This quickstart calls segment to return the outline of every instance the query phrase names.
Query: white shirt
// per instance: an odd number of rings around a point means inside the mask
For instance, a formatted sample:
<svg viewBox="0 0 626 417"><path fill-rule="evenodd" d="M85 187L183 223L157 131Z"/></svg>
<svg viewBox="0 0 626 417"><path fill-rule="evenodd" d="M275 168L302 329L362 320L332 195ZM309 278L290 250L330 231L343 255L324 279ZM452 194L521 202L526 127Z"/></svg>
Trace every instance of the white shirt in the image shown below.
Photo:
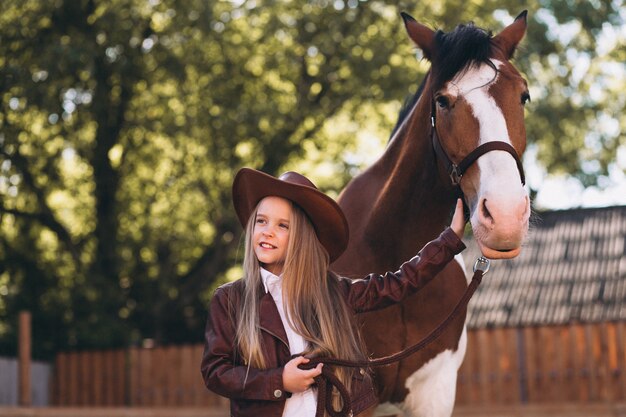
<svg viewBox="0 0 626 417"><path fill-rule="evenodd" d="M287 335L290 353L292 355L300 353L304 351L306 347L306 343L303 337L295 332L288 322L282 296L282 277L279 277L266 270L261 267L261 276L266 292L270 293L277 307L282 323ZM291 397L286 400L285 406L282 417L314 417L316 412L317 400L317 394L316 389L310 388L305 391L300 393L293 393Z"/></svg>

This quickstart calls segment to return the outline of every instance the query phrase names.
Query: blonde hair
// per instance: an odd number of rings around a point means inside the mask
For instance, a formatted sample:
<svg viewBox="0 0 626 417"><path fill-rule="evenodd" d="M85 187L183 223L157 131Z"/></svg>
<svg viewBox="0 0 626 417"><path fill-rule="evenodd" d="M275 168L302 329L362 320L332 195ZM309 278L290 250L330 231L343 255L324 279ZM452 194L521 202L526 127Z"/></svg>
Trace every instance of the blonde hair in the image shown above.
<svg viewBox="0 0 626 417"><path fill-rule="evenodd" d="M334 357L350 360L361 360L365 358L364 345L358 332L352 327L351 312L343 298L337 277L329 272L329 255L318 239L313 226L304 211L292 202L292 211L288 244L282 276L283 300L290 326L308 342L308 348L304 354L317 357ZM260 284L260 267L254 251L252 239L257 210L255 209L247 223L244 262L243 266L245 287L242 308L237 325L237 334L236 341L247 364L256 368L263 369L267 366L263 353L259 325L258 308L259 292L263 288ZM341 367L337 369L337 376L349 389L353 371Z"/></svg>

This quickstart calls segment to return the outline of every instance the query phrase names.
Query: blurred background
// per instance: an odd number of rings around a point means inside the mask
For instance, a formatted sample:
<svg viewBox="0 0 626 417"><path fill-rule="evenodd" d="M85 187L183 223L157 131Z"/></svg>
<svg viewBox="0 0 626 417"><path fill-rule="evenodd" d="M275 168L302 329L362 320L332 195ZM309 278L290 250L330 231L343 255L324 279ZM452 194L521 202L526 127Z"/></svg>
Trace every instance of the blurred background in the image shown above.
<svg viewBox="0 0 626 417"><path fill-rule="evenodd" d="M496 33L526 8L529 12L528 32L513 61L529 82L532 102L525 109L529 145L524 161L535 211L626 205L626 113L626 9L622 0L512 1L451 0L426 2L349 0L233 1L201 0L1 0L0 5L0 356L13 357L17 354L18 311L32 311L33 358L50 362L62 351L201 343L208 301L217 284L240 277L240 228L231 205L230 189L234 172L247 165L275 175L293 168L311 177L321 189L335 197L348 180L381 155L404 100L414 92L429 67L406 35L399 13L404 10L429 27L448 31L469 20Z"/></svg>

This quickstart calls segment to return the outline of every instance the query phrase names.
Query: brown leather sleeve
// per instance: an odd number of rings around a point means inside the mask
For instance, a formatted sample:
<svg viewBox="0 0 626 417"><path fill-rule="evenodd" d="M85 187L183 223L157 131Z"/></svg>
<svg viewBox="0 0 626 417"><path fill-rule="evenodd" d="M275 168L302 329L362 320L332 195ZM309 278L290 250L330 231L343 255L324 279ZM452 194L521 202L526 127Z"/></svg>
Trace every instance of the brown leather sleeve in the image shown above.
<svg viewBox="0 0 626 417"><path fill-rule="evenodd" d="M380 309L401 301L406 297L418 291L422 288L453 259L454 255L465 249L465 245L451 229L447 228L438 238L428 243L415 257L401 265L397 272L388 272L382 275L371 274L363 279L352 281L345 279L341 280L348 303L355 312L362 312Z"/></svg>
<svg viewBox="0 0 626 417"><path fill-rule="evenodd" d="M229 315L228 304L229 291L219 288L215 293L211 302L205 332L205 344L201 367L201 371L206 387L217 394L233 399L284 401L286 396L282 381L282 367L262 370L238 364L235 360L235 328Z"/></svg>

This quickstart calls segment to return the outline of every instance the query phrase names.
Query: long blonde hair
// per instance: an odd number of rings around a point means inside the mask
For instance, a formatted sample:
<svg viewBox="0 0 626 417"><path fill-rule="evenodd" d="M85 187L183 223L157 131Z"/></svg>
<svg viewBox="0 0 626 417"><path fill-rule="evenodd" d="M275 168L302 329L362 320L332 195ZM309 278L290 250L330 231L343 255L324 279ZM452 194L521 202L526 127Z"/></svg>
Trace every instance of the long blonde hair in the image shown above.
<svg viewBox="0 0 626 417"><path fill-rule="evenodd" d="M308 348L305 354L317 357L336 357L349 360L360 360L364 358L364 345L356 329L352 328L351 313L341 293L338 280L329 270L329 258L327 252L318 239L313 226L306 214L295 204L291 202L292 208L288 246L282 276L283 302L291 327L308 342ZM255 209L247 223L245 250L243 267L245 287L242 308L237 325L237 344L247 364L263 370L267 365L263 352L259 327L259 292L263 288L260 284L260 266L255 254L252 240L257 210ZM337 376L349 389L351 380L352 372L343 368L337 368Z"/></svg>

